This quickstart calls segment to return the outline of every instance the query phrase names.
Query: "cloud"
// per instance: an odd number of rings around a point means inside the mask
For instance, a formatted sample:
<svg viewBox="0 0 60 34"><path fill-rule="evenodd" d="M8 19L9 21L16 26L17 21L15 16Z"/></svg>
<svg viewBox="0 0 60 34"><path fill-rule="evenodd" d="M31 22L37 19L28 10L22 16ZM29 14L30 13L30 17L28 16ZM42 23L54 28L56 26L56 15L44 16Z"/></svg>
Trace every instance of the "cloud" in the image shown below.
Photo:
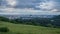
<svg viewBox="0 0 60 34"><path fill-rule="evenodd" d="M60 12L56 13L57 12L48 11L36 10L30 9L24 8L26 9L22 9L10 8L0 8L0 12L1 10L2 12L1 11L0 14L9 15L32 15L30 14L35 15L59 15L60 13ZM56 11L56 10L55 9L55 11Z"/></svg>
<svg viewBox="0 0 60 34"><path fill-rule="evenodd" d="M0 4L3 6L16 8L34 8L35 10L39 9L38 10L42 9L47 10L54 9L52 8L56 7L60 8L57 6L60 6L59 4L60 4L58 1L59 0L0 0L1 1Z"/></svg>
<svg viewBox="0 0 60 34"><path fill-rule="evenodd" d="M1 0L1 4L0 2L1 6L11 7L18 8L34 8L35 10L35 6L39 3L42 1L40 0L3 0L5 1Z"/></svg>
<svg viewBox="0 0 60 34"><path fill-rule="evenodd" d="M59 0L0 0L0 14L29 14L42 15L53 15L60 14L59 10L60 12L60 4L59 6L60 2Z"/></svg>
<svg viewBox="0 0 60 34"><path fill-rule="evenodd" d="M40 8L40 10L53 12L60 12L60 5L58 4L60 4L59 0L45 0L43 1L36 6L38 8Z"/></svg>
<svg viewBox="0 0 60 34"><path fill-rule="evenodd" d="M17 3L16 0L6 0L7 4L11 6L16 6Z"/></svg>
<svg viewBox="0 0 60 34"><path fill-rule="evenodd" d="M58 9L54 9L50 11L57 12L58 10Z"/></svg>
<svg viewBox="0 0 60 34"><path fill-rule="evenodd" d="M53 9L54 5L54 2L52 1L48 1L46 0L44 1L40 3L38 3L40 4L35 7L42 9L43 10L49 10Z"/></svg>
<svg viewBox="0 0 60 34"><path fill-rule="evenodd" d="M0 6L6 6L7 4L8 3L4 0L0 0Z"/></svg>

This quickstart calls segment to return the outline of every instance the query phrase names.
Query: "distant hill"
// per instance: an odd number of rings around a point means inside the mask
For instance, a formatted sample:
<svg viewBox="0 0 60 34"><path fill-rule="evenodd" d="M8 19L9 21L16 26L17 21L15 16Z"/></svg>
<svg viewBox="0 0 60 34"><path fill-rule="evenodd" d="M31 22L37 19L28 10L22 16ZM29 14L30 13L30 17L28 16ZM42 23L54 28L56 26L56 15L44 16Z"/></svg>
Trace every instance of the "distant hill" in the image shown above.
<svg viewBox="0 0 60 34"><path fill-rule="evenodd" d="M60 19L60 15L56 16L52 19Z"/></svg>

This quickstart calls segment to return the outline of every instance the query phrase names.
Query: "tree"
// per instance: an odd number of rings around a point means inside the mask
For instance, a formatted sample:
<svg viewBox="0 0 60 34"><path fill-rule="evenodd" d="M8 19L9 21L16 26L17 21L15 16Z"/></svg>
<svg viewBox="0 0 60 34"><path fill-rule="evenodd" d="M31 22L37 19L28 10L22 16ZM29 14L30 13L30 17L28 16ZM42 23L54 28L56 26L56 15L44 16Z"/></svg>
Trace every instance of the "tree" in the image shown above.
<svg viewBox="0 0 60 34"><path fill-rule="evenodd" d="M9 21L9 19L5 17L0 16L0 21Z"/></svg>

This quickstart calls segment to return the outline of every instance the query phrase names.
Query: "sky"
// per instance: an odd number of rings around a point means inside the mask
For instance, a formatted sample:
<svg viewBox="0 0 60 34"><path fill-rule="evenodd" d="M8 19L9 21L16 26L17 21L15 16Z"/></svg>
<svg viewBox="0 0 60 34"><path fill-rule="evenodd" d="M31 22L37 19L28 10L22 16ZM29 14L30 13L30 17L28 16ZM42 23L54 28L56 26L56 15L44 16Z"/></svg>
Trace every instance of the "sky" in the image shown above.
<svg viewBox="0 0 60 34"><path fill-rule="evenodd" d="M18 15L22 14L31 15L29 14L36 15L60 15L60 0L0 0L0 14L2 14L6 15L4 14L9 15Z"/></svg>

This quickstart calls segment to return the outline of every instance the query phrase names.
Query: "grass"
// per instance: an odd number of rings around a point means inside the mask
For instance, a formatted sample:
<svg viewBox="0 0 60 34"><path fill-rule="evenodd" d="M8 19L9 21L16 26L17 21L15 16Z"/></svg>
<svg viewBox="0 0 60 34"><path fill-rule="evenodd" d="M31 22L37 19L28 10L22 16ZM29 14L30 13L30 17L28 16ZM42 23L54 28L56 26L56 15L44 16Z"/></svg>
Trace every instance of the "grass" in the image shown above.
<svg viewBox="0 0 60 34"><path fill-rule="evenodd" d="M1 22L0 20L0 27L8 27L10 31L5 33L4 32L0 32L0 34L60 34L60 28L55 28L47 27L37 26L29 25L19 24L15 24L7 22Z"/></svg>

